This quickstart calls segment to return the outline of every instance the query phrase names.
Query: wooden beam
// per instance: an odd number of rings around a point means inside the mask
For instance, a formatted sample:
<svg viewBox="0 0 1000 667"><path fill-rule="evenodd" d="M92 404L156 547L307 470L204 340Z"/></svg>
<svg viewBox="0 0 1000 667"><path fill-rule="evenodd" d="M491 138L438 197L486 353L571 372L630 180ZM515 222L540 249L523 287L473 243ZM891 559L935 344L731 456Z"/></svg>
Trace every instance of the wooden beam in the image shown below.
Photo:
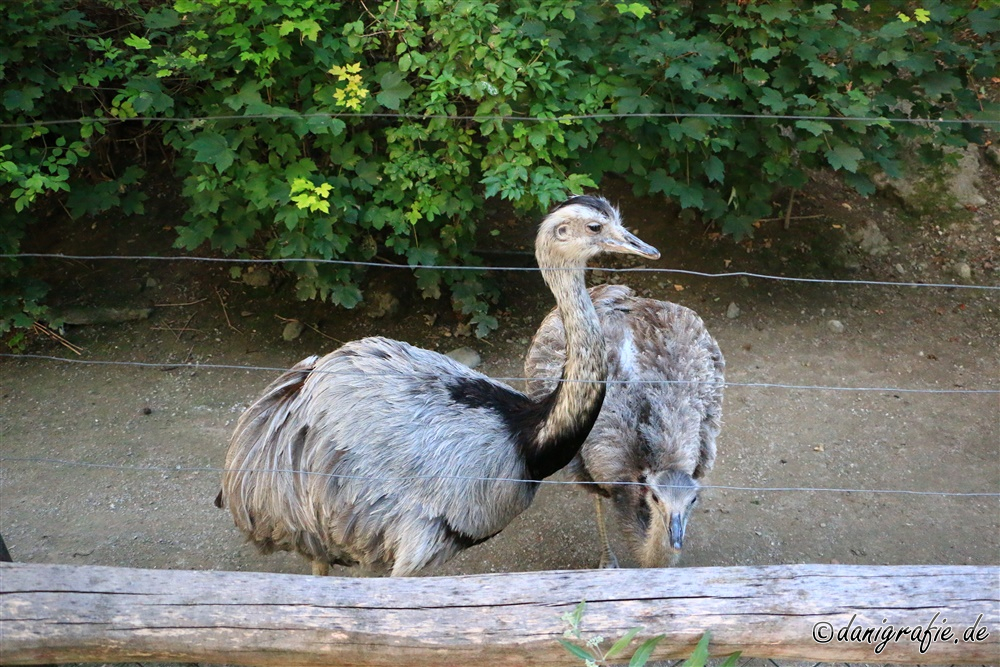
<svg viewBox="0 0 1000 667"><path fill-rule="evenodd" d="M577 665L581 664L557 643L567 626L560 617L583 600L588 601L581 625L584 636L602 635L609 643L636 625L643 628L636 641L664 633L654 659L687 656L705 631L712 631L711 654L719 656L742 650L743 656L822 661L896 663L985 663L1000 659L1000 568L963 566L882 567L825 565L637 570L568 571L396 579L319 577L241 572L142 570L105 567L2 563L0 571L0 663L165 661L259 665ZM912 633L889 640L875 653L890 625L894 633L905 627ZM930 634L923 644L911 636L917 626Z"/></svg>

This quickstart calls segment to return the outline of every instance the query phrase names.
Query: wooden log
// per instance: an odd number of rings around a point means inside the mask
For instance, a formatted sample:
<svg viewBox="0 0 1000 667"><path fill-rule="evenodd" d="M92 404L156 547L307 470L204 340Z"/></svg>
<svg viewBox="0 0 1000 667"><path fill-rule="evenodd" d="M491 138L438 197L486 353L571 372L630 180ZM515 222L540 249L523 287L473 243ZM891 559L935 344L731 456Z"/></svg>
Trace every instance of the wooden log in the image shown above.
<svg viewBox="0 0 1000 667"><path fill-rule="evenodd" d="M547 572L395 579L318 577L262 573L154 570L5 563L0 566L0 663L166 661L260 665L581 665L557 643L568 626L560 617L584 600L588 603L580 626L584 636L602 635L609 644L635 626L643 627L633 646L653 635L665 634L653 658L687 656L705 631L712 631L711 654L718 656L740 651L746 656L821 661L899 663L985 663L1000 659L1000 568L963 566L883 567L824 565Z"/></svg>

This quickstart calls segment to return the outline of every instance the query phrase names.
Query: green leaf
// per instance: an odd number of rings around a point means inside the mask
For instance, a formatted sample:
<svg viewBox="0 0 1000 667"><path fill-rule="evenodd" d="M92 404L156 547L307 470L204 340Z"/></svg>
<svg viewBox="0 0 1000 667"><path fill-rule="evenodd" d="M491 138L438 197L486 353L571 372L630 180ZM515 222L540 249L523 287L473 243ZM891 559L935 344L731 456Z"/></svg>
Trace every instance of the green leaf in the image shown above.
<svg viewBox="0 0 1000 667"><path fill-rule="evenodd" d="M319 135L324 134L329 134L335 136L342 134L346 130L346 125L343 120L325 115L311 115L306 122L306 126L311 133Z"/></svg>
<svg viewBox="0 0 1000 667"><path fill-rule="evenodd" d="M235 159L236 155L235 151L231 150L225 137L213 131L207 131L200 134L198 138L188 144L186 148L195 151L194 161L211 164L221 173L231 166Z"/></svg>
<svg viewBox="0 0 1000 667"><path fill-rule="evenodd" d="M867 175L859 173L846 173L843 180L860 194L864 196L869 196L875 193L876 189L875 185Z"/></svg>
<svg viewBox="0 0 1000 667"><path fill-rule="evenodd" d="M414 89L405 79L405 74L400 71L390 71L383 75L380 80L381 90L376 96L378 103L392 110L399 110L401 101L406 99L412 95Z"/></svg>
<svg viewBox="0 0 1000 667"><path fill-rule="evenodd" d="M1000 11L995 7L991 9L978 9L970 12L967 17L971 28L978 37L986 37L989 33L1000 31Z"/></svg>
<svg viewBox="0 0 1000 667"><path fill-rule="evenodd" d="M856 172L860 162L864 157L862 151L856 147L845 144L840 144L831 149L826 151L825 154L830 165L837 170L845 170L849 172Z"/></svg>
<svg viewBox="0 0 1000 667"><path fill-rule="evenodd" d="M123 40L125 44L139 50L147 50L151 48L151 42L146 38L137 36L133 34L129 34L131 35Z"/></svg>
<svg viewBox="0 0 1000 667"><path fill-rule="evenodd" d="M710 632L706 631L701 638L689 658L683 663L681 667L704 667L709 657L708 648L711 636Z"/></svg>
<svg viewBox="0 0 1000 667"><path fill-rule="evenodd" d="M177 27L180 23L180 18L178 12L172 9L163 7L157 7L149 11L146 15L144 21L146 27L152 30L162 30Z"/></svg>
<svg viewBox="0 0 1000 667"><path fill-rule="evenodd" d="M558 640L566 651L578 658L585 661L594 661L594 656L590 654L587 650L575 644L569 642L561 638Z"/></svg>
<svg viewBox="0 0 1000 667"><path fill-rule="evenodd" d="M643 667L649 659L658 643L664 639L665 635L658 635L643 642L635 652L629 662L629 667Z"/></svg>
<svg viewBox="0 0 1000 667"><path fill-rule="evenodd" d="M612 659L623 651L632 641L636 635L643 629L639 627L635 627L628 631L619 639L615 642L605 655L606 659Z"/></svg>
<svg viewBox="0 0 1000 667"><path fill-rule="evenodd" d="M34 103L32 97L26 94L23 90L9 89L3 93L3 103L6 109L11 110L18 110L26 112L30 112L34 110Z"/></svg>
<svg viewBox="0 0 1000 667"><path fill-rule="evenodd" d="M726 658L723 662L718 665L718 667L737 667L738 663L741 653L737 651Z"/></svg>
<svg viewBox="0 0 1000 667"><path fill-rule="evenodd" d="M921 78L921 85L930 98L936 98L961 88L961 82L957 77L950 73L942 71L932 72Z"/></svg>
<svg viewBox="0 0 1000 667"><path fill-rule="evenodd" d="M640 20L653 11L644 4L637 2L632 3L619 3L615 5L620 14L632 14Z"/></svg>
<svg viewBox="0 0 1000 667"><path fill-rule="evenodd" d="M780 53L780 48L775 46L770 47L760 47L751 51L750 55L751 59L761 62L768 62Z"/></svg>
<svg viewBox="0 0 1000 667"><path fill-rule="evenodd" d="M673 178L667 175L666 171L662 169L658 169L650 173L648 178L650 194L662 193L666 196L672 196L675 192L677 188L677 181Z"/></svg>
<svg viewBox="0 0 1000 667"><path fill-rule="evenodd" d="M353 285L340 285L335 287L331 290L330 297L331 301L335 304L343 307L349 309L353 308L362 301L362 295L359 289Z"/></svg>
<svg viewBox="0 0 1000 667"><path fill-rule="evenodd" d="M723 183L724 179L724 163L716 156L712 154L705 162L703 168L706 176L710 182Z"/></svg>
<svg viewBox="0 0 1000 667"><path fill-rule="evenodd" d="M828 123L822 121L806 120L796 121L794 126L809 132L815 136L821 136L826 133L834 131L833 130L832 126Z"/></svg>

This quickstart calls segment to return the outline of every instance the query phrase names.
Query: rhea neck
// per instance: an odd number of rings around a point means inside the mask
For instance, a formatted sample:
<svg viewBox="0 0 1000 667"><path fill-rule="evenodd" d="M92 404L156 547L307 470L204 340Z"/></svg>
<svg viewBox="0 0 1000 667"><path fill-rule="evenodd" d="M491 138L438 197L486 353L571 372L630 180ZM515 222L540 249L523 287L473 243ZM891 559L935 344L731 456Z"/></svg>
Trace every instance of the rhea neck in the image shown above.
<svg viewBox="0 0 1000 667"><path fill-rule="evenodd" d="M539 479L552 474L569 463L587 438L598 416L604 400L607 372L605 342L596 310L586 289L585 278L585 263L575 266L554 262L540 253L538 258L544 280L554 294L564 326L566 342L566 359L561 378L554 391L540 402L541 412L529 467L533 477Z"/></svg>

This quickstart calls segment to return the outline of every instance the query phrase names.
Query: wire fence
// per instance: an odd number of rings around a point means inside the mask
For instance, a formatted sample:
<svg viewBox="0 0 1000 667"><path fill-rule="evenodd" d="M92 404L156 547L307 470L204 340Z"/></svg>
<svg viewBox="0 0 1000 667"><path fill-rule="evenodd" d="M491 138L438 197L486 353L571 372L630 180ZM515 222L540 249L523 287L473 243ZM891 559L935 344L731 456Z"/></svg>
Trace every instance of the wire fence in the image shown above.
<svg viewBox="0 0 1000 667"><path fill-rule="evenodd" d="M210 466L156 465L145 466L124 464L80 461L47 457L18 457L0 456L0 463L27 463L76 468L109 469L127 472L173 473L180 472L224 474L232 472L300 475L342 480L377 482L401 482L446 480L476 482L523 483L559 486L597 486L624 487L647 486L644 482L615 480L579 481L547 479L537 480L507 477L439 474L384 476L340 474L285 468L231 468ZM965 492L922 490L816 487L764 487L700 484L698 488L742 492L789 493L794 492L915 496L1000 498L1000 492Z"/></svg>
<svg viewBox="0 0 1000 667"><path fill-rule="evenodd" d="M949 388L863 387L820 385L805 385L764 382L737 382L727 381L715 383L703 381L662 379L633 379L577 380L558 377L542 377L490 376L493 380L505 382L541 382L616 385L630 384L649 385L682 385L695 384L705 387L742 387L768 389L893 393L932 394L1000 394L1000 388ZM113 360L92 360L34 354L0 353L0 358L41 360L83 365L126 366L159 369L185 369L198 370L207 369L255 372L287 372L288 368L273 366L260 366L231 364L123 361ZM383 373L369 373L371 377L403 378L410 376L402 372L387 372ZM331 374L335 372L319 368L310 370L310 374Z"/></svg>
<svg viewBox="0 0 1000 667"><path fill-rule="evenodd" d="M775 121L814 121L889 124L971 125L1000 126L1000 120L989 118L969 118L805 115L729 113L669 112L606 112L541 116L521 115L480 115L427 113L331 112L299 113L295 111L253 114L228 114L182 117L135 116L130 118L108 117L88 117L25 121L13 123L0 123L0 128L6 129L73 124L157 122L176 123L202 123L216 121L247 120L307 120L321 118L331 119L346 118L354 119L371 118L414 121L427 120L447 120L469 122L498 122L563 123L589 120L598 121L632 119L682 119L686 118Z"/></svg>
<svg viewBox="0 0 1000 667"><path fill-rule="evenodd" d="M398 264L389 262L370 262L317 258L230 258L187 256L111 255L73 255L53 253L9 253L0 255L0 259L40 259L86 261L149 261L194 262L259 265L260 264L305 263L415 270L525 272L539 272L543 269L536 266L493 266ZM730 278L749 278L783 282L834 285L962 289L994 291L1000 291L1000 285L991 285L952 283L936 283L815 278L787 276L740 271L712 273L681 269L654 267L593 267L594 270L610 273L638 273L671 274L713 279ZM575 268L549 268L548 271L571 271Z"/></svg>
<svg viewBox="0 0 1000 667"><path fill-rule="evenodd" d="M303 258L267 259L222 258L186 256L116 255L73 255L38 253L0 254L0 258L26 258L52 260L97 261L167 261L239 264L273 264L287 262L310 262L385 268L496 271L542 271L539 267L496 266L492 267L452 266L415 266L385 263ZM930 283L804 278L744 272L710 273L677 269L648 267L626 268L602 268L601 271L612 273L671 273L709 278L755 278L778 281L863 286L983 290L988 292L1000 290L1000 286L971 284ZM725 381L719 386L800 391L871 392L895 394L976 395L1000 395L1000 388L861 386L841 386L763 382L739 382ZM49 355L0 353L0 359L46 361L70 364L163 369L209 369L249 372L286 372L288 368L269 366L204 363L150 362L111 360L77 359ZM701 488L746 492L794 492L952 497L961 498L1000 498L1000 493L988 491L950 491L816 487L764 487L704 485ZM207 466L140 466L101 462L76 461L46 457L6 457L0 457L0 462L85 468L98 468L140 472L185 472L222 474L227 468ZM296 473L365 481L405 481L439 479L491 482L525 482L519 479L482 476L426 475L387 478L275 469L240 469L244 472ZM618 380L606 379L603 384L688 384L694 381L663 379ZM608 481L582 482L546 479L538 483L557 485L639 485L639 482ZM575 382L561 378L493 377L495 381L512 382L518 381ZM383 373L384 377L402 377L403 373ZM312 373L325 373L324 369L314 369ZM696 382L704 387L712 383Z"/></svg>

